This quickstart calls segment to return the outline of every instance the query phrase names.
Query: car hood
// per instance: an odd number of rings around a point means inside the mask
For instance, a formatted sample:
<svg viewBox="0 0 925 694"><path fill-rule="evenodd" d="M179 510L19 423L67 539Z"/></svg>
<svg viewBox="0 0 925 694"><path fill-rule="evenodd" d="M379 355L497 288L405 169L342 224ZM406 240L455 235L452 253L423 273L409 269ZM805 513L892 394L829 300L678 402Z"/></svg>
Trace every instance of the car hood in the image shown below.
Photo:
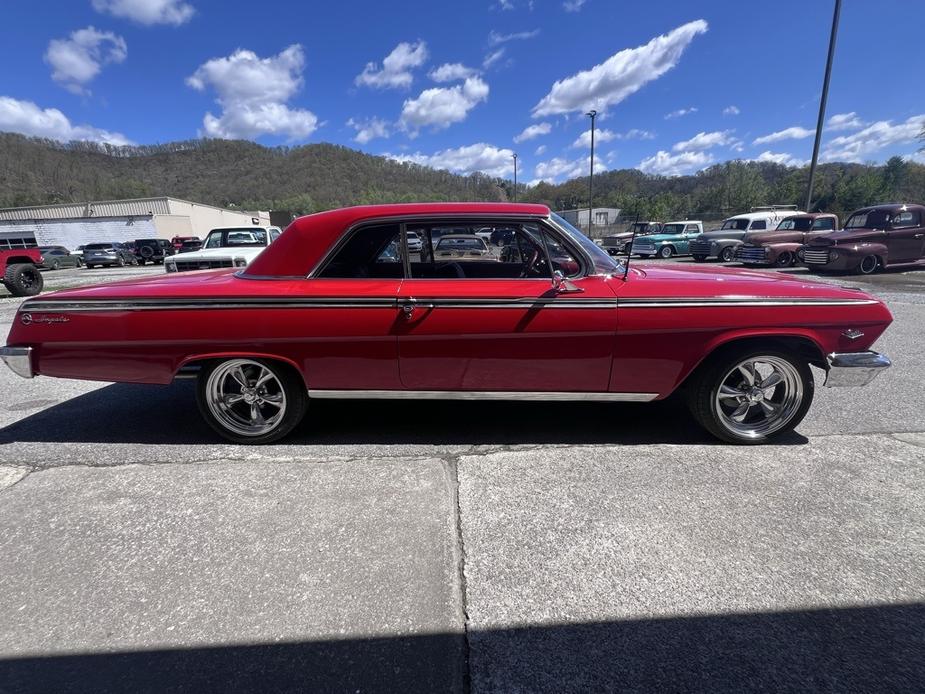
<svg viewBox="0 0 925 694"><path fill-rule="evenodd" d="M652 241L656 243L664 241L675 241L681 239L683 235L681 234L669 234L661 233L659 234L637 235L636 239L641 240Z"/></svg>
<svg viewBox="0 0 925 694"><path fill-rule="evenodd" d="M745 269L674 265L670 266L632 262L631 266L641 271L646 280L637 284L644 286L644 295L664 297L788 297L815 298L863 298L867 296L864 292L851 288L840 287L830 284L810 281L779 273L770 273Z"/></svg>
<svg viewBox="0 0 925 694"><path fill-rule="evenodd" d="M251 260L257 256L265 247L223 247L221 248L203 249L171 256L172 260L190 260L235 257L244 258Z"/></svg>
<svg viewBox="0 0 925 694"><path fill-rule="evenodd" d="M769 245L775 243L784 243L803 242L805 232L793 230L787 231L751 232L746 234L742 239L745 244L756 245Z"/></svg>
<svg viewBox="0 0 925 694"><path fill-rule="evenodd" d="M699 240L711 241L723 239L740 239L746 232L739 230L724 230L720 231L715 231L705 232L695 237Z"/></svg>
<svg viewBox="0 0 925 694"><path fill-rule="evenodd" d="M808 245L819 246L828 246L865 241L879 241L884 238L885 232L880 230L864 229L852 229L839 231L826 234L807 240Z"/></svg>

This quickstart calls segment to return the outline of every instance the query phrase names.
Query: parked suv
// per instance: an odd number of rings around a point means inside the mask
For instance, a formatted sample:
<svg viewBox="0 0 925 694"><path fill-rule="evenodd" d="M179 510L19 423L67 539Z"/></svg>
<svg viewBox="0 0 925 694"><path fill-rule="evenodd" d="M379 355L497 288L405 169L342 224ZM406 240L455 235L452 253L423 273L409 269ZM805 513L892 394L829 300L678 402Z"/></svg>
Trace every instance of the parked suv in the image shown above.
<svg viewBox="0 0 925 694"><path fill-rule="evenodd" d="M133 265L136 261L130 250L125 244L118 242L106 242L104 243L92 243L84 246L83 259L87 268L91 269L98 266L105 267Z"/></svg>
<svg viewBox="0 0 925 694"><path fill-rule="evenodd" d="M774 230L784 217L803 213L791 205L773 205L764 207L754 207L749 213L737 215L726 219L719 230L710 231L701 235L690 243L690 251L695 261L701 262L713 256L724 262L731 262L734 258L735 250L742 242L743 238L748 232Z"/></svg>
<svg viewBox="0 0 925 694"><path fill-rule="evenodd" d="M139 239L134 241L134 253L139 265L144 265L149 261L155 264L162 264L166 257L176 254L176 250L170 242L164 239Z"/></svg>
<svg viewBox="0 0 925 694"><path fill-rule="evenodd" d="M896 203L874 206L860 209L850 215L842 230L810 239L802 248L803 262L812 270L859 272L863 274L869 274L886 267L917 262L925 257L925 206L914 204L900 204Z"/></svg>

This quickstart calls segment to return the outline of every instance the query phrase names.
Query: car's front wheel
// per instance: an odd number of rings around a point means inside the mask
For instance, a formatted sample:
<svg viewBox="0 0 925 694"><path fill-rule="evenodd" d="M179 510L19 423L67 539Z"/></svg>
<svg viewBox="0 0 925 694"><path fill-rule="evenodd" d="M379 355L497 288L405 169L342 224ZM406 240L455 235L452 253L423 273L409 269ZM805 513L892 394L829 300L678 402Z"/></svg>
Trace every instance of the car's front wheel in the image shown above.
<svg viewBox="0 0 925 694"><path fill-rule="evenodd" d="M213 429L227 439L240 444L261 444L276 441L291 432L302 421L307 405L307 393L303 380L291 367L270 360L243 358L234 358L216 362L202 370L198 378L197 399L201 414Z"/></svg>
<svg viewBox="0 0 925 694"><path fill-rule="evenodd" d="M658 252L658 256L663 259L667 259L671 258L674 252L673 247L665 245L661 247Z"/></svg>
<svg viewBox="0 0 925 694"><path fill-rule="evenodd" d="M761 444L791 431L802 421L811 405L814 393L814 380L809 366L806 361L790 353L766 350L731 351L727 350L705 364L695 376L688 390L688 403L694 416L702 426L719 439L736 444Z"/></svg>
<svg viewBox="0 0 925 694"><path fill-rule="evenodd" d="M877 256L873 255L868 255L863 258L858 268L861 274L866 274L864 275L872 274L877 271L880 265L880 262Z"/></svg>
<svg viewBox="0 0 925 694"><path fill-rule="evenodd" d="M793 253L785 251L780 253L775 262L776 267L789 267L793 265L795 261L795 257Z"/></svg>
<svg viewBox="0 0 925 694"><path fill-rule="evenodd" d="M731 262L734 258L734 248L730 246L730 247L723 248L719 255L719 259L723 262Z"/></svg>

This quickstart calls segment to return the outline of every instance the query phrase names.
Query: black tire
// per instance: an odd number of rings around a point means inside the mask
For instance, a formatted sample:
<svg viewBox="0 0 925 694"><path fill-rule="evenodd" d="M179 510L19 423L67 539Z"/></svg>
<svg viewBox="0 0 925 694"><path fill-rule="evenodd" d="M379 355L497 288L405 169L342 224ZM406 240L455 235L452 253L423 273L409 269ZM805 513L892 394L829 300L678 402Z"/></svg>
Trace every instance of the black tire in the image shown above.
<svg viewBox="0 0 925 694"><path fill-rule="evenodd" d="M648 254L638 254L640 258L646 260L651 259L652 255Z"/></svg>
<svg viewBox="0 0 925 694"><path fill-rule="evenodd" d="M116 264L117 267L124 267L126 263L124 257L120 255L119 254Z"/></svg>
<svg viewBox="0 0 925 694"><path fill-rule="evenodd" d="M140 247L139 251L141 255L144 259L150 259L154 254L154 249L149 246L145 245Z"/></svg>
<svg viewBox="0 0 925 694"><path fill-rule="evenodd" d="M795 264L795 256L793 253L786 251L780 253L775 261L775 266L780 267L789 267Z"/></svg>
<svg viewBox="0 0 925 694"><path fill-rule="evenodd" d="M288 435L303 420L308 404L308 395L303 379L292 367L275 361L263 359L248 359L248 361L261 365L273 373L285 393L286 403L286 410L283 416L271 431L255 436L242 435L230 429L212 413L208 401L208 385L211 374L224 365L237 359L225 359L212 362L202 368L197 380L197 405L202 416L210 427L222 437L237 444L256 445L274 442Z"/></svg>
<svg viewBox="0 0 925 694"><path fill-rule="evenodd" d="M657 254L660 258L665 259L671 258L674 254L674 247L667 245L660 248Z"/></svg>
<svg viewBox="0 0 925 694"><path fill-rule="evenodd" d="M83 267L83 262L80 257L77 257L75 265L76 268L79 268Z"/></svg>
<svg viewBox="0 0 925 694"><path fill-rule="evenodd" d="M163 258L159 259L156 259L153 261L155 265L159 265L163 264L164 260Z"/></svg>
<svg viewBox="0 0 925 694"><path fill-rule="evenodd" d="M52 270L59 270L60 268L60 260L56 259L51 265L49 269Z"/></svg>
<svg viewBox="0 0 925 694"><path fill-rule="evenodd" d="M733 348L722 349L700 366L686 386L686 394L689 409L699 424L715 437L728 443L752 445L766 443L790 432L803 420L813 401L815 383L808 362L793 353L771 349ZM792 366L801 388L801 398L785 422L768 434L760 435L745 435L729 428L717 410L717 393L739 363L752 359L763 358L783 360Z"/></svg>
<svg viewBox="0 0 925 694"><path fill-rule="evenodd" d="M725 262L732 262L734 259L734 247L728 246L723 248L718 256L720 261Z"/></svg>
<svg viewBox="0 0 925 694"><path fill-rule="evenodd" d="M44 282L42 275L34 265L25 263L8 265L5 271L3 279L3 283L13 296L34 296L38 294L43 290Z"/></svg>
<svg viewBox="0 0 925 694"><path fill-rule="evenodd" d="M698 254L693 254L692 256L695 262L704 262L708 259L706 255Z"/></svg>
<svg viewBox="0 0 925 694"><path fill-rule="evenodd" d="M869 275L877 272L880 266L880 262L878 257L874 255L868 255L863 258L857 269L862 275Z"/></svg>

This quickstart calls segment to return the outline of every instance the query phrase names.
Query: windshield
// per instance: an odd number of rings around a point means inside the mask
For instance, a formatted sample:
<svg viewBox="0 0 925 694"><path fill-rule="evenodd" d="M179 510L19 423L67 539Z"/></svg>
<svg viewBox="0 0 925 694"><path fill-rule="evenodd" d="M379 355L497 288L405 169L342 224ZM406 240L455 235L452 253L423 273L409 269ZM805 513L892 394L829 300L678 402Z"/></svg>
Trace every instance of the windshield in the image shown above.
<svg viewBox="0 0 925 694"><path fill-rule="evenodd" d="M749 219L726 219L722 225L721 230L747 230L749 223Z"/></svg>
<svg viewBox="0 0 925 694"><path fill-rule="evenodd" d="M812 228L813 220L812 218L804 217L791 217L781 221L776 230L787 230L808 231Z"/></svg>
<svg viewBox="0 0 925 694"><path fill-rule="evenodd" d="M890 214L884 210L872 210L856 213L850 216L844 227L846 229L859 228L882 229L886 228L890 220Z"/></svg>
<svg viewBox="0 0 925 694"><path fill-rule="evenodd" d="M608 274L623 271L622 264L614 259L605 251L567 221L556 213L551 213L551 218L555 224L572 242L581 247L584 252L590 256L594 265L594 273Z"/></svg>
<svg viewBox="0 0 925 694"><path fill-rule="evenodd" d="M684 228L684 224L666 224L663 228L661 233L668 234L678 234L682 233Z"/></svg>
<svg viewBox="0 0 925 694"><path fill-rule="evenodd" d="M437 244L437 250L446 250L450 249L467 250L477 250L482 251L486 250L484 242L478 238L465 238L443 237Z"/></svg>
<svg viewBox="0 0 925 694"><path fill-rule="evenodd" d="M252 229L246 228L239 229L214 230L210 232L203 246L205 248L242 247L262 247L266 245L267 232L263 229Z"/></svg>

